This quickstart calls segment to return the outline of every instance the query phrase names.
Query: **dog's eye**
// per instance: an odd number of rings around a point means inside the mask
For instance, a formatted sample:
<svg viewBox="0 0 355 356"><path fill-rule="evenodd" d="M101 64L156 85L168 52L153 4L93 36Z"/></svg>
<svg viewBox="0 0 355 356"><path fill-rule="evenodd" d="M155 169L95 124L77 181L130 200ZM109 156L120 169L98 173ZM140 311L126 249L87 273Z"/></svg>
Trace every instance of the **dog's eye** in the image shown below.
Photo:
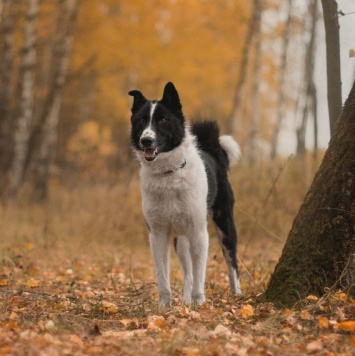
<svg viewBox="0 0 355 356"><path fill-rule="evenodd" d="M159 124L163 125L167 123L168 121L164 118L163 118L158 121L159 123Z"/></svg>

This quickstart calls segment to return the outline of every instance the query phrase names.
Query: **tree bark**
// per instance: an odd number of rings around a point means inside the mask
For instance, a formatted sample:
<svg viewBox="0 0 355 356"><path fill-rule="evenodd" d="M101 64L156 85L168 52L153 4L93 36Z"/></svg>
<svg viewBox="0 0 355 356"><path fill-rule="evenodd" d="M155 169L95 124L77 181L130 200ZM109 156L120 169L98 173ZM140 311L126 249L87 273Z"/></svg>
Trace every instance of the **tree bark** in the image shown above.
<svg viewBox="0 0 355 356"><path fill-rule="evenodd" d="M340 50L339 30L338 13L338 6L336 0L322 0L326 40L327 77L327 90L329 114L330 130L331 136L333 133L335 123L341 112L342 108L341 77Z"/></svg>
<svg viewBox="0 0 355 356"><path fill-rule="evenodd" d="M306 296L312 294L320 296L325 293L326 288L335 288L352 289L354 293L355 279L355 164L354 158L355 148L355 82L342 113L335 126L333 135L320 167L306 196L290 232L280 259L272 275L268 286L264 294L264 298L275 303L280 306L291 306Z"/></svg>
<svg viewBox="0 0 355 356"><path fill-rule="evenodd" d="M227 129L228 133L233 135L236 129L238 123L240 108L240 104L242 92L244 85L246 77L247 68L251 46L251 44L255 30L258 17L258 11L254 10L260 8L260 4L261 0L253 0L252 16L249 21L247 32L245 40L242 54L242 58L239 71L239 79L238 79L234 95L232 113L227 123Z"/></svg>
<svg viewBox="0 0 355 356"><path fill-rule="evenodd" d="M34 90L35 78L36 50L37 35L36 30L39 0L29 0L27 10L24 33L24 41L22 58L20 82L20 115L17 121L17 127L15 133L15 139L14 156L12 170L13 170L12 183L12 190L13 194L16 194L23 180L25 169L25 164L28 147L28 143L33 113Z"/></svg>
<svg viewBox="0 0 355 356"><path fill-rule="evenodd" d="M282 121L285 115L285 85L287 62L287 54L289 43L290 32L292 19L292 0L289 0L288 5L288 17L285 25L285 29L283 37L282 49L281 62L278 81L279 82L278 97L278 105L277 110L276 121L273 130L271 146L270 155L270 160L272 164L275 162L277 151L279 133L281 129Z"/></svg>

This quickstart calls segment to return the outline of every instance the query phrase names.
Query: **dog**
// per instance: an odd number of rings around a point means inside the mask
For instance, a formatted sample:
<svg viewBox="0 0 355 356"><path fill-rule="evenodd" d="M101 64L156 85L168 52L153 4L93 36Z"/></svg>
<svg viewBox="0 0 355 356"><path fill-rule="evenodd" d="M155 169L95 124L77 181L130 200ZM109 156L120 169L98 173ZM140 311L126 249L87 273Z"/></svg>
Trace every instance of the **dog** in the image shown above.
<svg viewBox="0 0 355 356"><path fill-rule="evenodd" d="M204 288L209 240L207 228L208 211L212 211L212 216L227 265L231 291L239 295L241 291L236 256L237 234L233 218L234 196L228 177L228 167L240 157L240 149L236 141L230 136L219 136L219 127L215 121L205 121L189 125L184 118L179 95L173 83L169 82L165 86L162 100L147 100L139 90L132 90L128 94L134 98L131 110L131 143L141 165L140 174L143 213L149 229L149 239L156 272L160 307L171 307L172 299L169 277L169 234L174 233L174 246L183 270L183 302L187 304L194 303L201 306L206 300Z"/></svg>

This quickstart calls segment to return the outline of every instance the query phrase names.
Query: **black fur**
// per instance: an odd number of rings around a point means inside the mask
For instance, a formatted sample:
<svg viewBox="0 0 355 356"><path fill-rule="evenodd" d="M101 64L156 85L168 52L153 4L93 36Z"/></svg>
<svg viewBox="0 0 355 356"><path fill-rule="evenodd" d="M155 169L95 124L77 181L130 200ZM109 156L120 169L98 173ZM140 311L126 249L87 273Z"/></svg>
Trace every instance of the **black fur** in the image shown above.
<svg viewBox="0 0 355 356"><path fill-rule="evenodd" d="M208 179L208 206L212 212L212 216L215 223L223 233L223 237L220 237L221 243L228 252L233 267L238 271L236 258L237 238L237 234L234 222L233 212L234 202L234 196L233 191L228 179L229 162L227 153L224 151L219 142L220 133L218 124L214 121L204 121L202 122L194 123L192 127L192 132L197 138L198 147L201 151L201 155L205 165Z"/></svg>

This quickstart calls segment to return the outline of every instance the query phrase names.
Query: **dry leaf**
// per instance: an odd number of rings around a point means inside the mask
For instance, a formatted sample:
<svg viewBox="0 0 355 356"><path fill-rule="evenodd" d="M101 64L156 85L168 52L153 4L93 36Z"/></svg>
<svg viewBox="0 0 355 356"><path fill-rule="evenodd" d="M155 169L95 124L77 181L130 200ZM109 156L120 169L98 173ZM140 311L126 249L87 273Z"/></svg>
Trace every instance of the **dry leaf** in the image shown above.
<svg viewBox="0 0 355 356"><path fill-rule="evenodd" d="M160 316L154 315L149 317L148 318L148 325L147 329L150 330L155 331L159 331L167 326L167 323L163 316Z"/></svg>
<svg viewBox="0 0 355 356"><path fill-rule="evenodd" d="M182 306L179 311L181 316L184 316L185 317L189 315L190 313L189 308L186 306Z"/></svg>
<svg viewBox="0 0 355 356"><path fill-rule="evenodd" d="M346 321L338 323L334 326L335 329L339 329L347 331L355 331L355 321Z"/></svg>
<svg viewBox="0 0 355 356"><path fill-rule="evenodd" d="M111 313L113 314L118 312L118 308L117 305L111 302L103 301L102 304L102 309L106 312Z"/></svg>
<svg viewBox="0 0 355 356"><path fill-rule="evenodd" d="M30 279L26 284L26 286L32 288L36 288L40 286L40 282L38 280Z"/></svg>
<svg viewBox="0 0 355 356"><path fill-rule="evenodd" d="M8 286L9 285L9 281L6 279L0 279L0 287L3 286Z"/></svg>
<svg viewBox="0 0 355 356"><path fill-rule="evenodd" d="M317 301L319 298L317 296L313 295L310 295L306 297L306 300L311 301Z"/></svg>
<svg viewBox="0 0 355 356"><path fill-rule="evenodd" d="M321 351L323 350L323 345L320 341L316 340L314 341L313 341L308 344L307 343L306 350L311 353Z"/></svg>
<svg viewBox="0 0 355 356"><path fill-rule="evenodd" d="M313 316L308 312L309 311L305 309L303 310L302 310L300 314L300 318L303 320L313 320Z"/></svg>
<svg viewBox="0 0 355 356"><path fill-rule="evenodd" d="M329 322L328 318L324 317L320 317L318 320L318 328L321 329L328 328L329 326Z"/></svg>
<svg viewBox="0 0 355 356"><path fill-rule="evenodd" d="M242 318L246 319L252 317L254 315L254 311L253 307L249 304L245 304L241 309L240 313L242 317Z"/></svg>
<svg viewBox="0 0 355 356"><path fill-rule="evenodd" d="M227 336L231 334L231 332L228 328L221 324L218 324L212 333L215 336Z"/></svg>
<svg viewBox="0 0 355 356"><path fill-rule="evenodd" d="M193 319L201 319L201 317L200 313L199 313L195 311L191 311L190 314L190 318Z"/></svg>
<svg viewBox="0 0 355 356"><path fill-rule="evenodd" d="M355 50L354 49L350 49L349 51L349 55L350 59L351 57L355 57Z"/></svg>
<svg viewBox="0 0 355 356"><path fill-rule="evenodd" d="M35 246L33 243L27 243L26 245L26 249L29 251L33 250Z"/></svg>

